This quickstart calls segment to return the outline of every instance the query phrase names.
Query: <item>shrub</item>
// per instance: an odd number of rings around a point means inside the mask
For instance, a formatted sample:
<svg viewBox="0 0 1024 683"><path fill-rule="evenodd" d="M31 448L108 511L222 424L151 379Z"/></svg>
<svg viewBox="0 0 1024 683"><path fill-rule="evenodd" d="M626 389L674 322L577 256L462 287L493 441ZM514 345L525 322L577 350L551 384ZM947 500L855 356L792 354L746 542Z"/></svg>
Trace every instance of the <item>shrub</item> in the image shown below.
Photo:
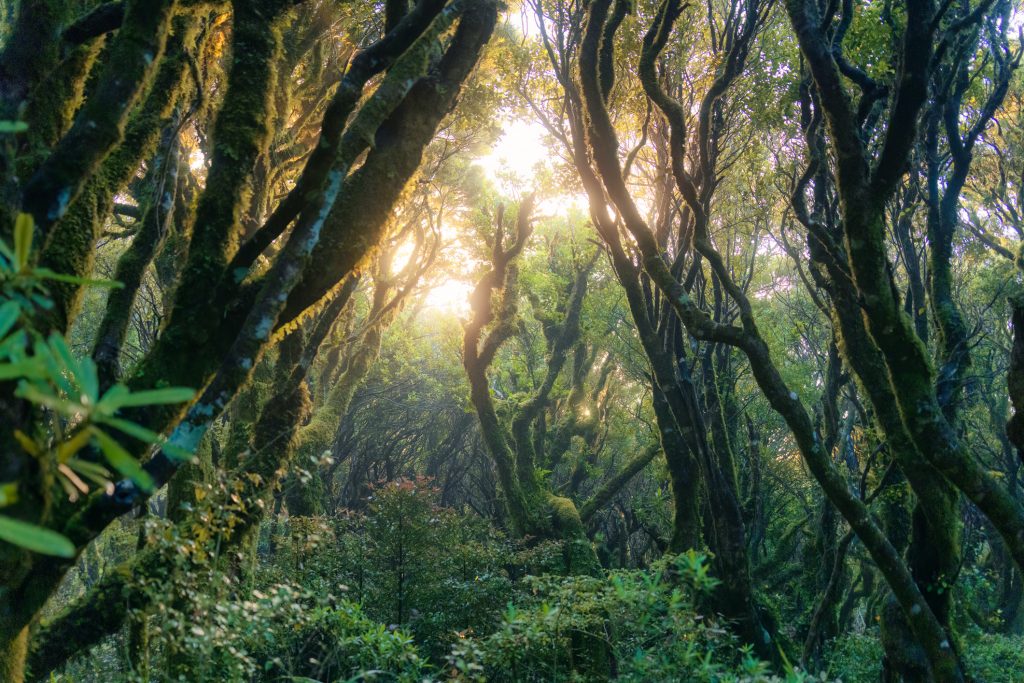
<svg viewBox="0 0 1024 683"><path fill-rule="evenodd" d="M612 572L605 578L544 576L527 578L518 602L508 604L499 629L487 637L462 639L453 646L447 661L451 678L461 681L506 681L615 680L626 681L675 680L760 680L768 669L733 639L721 625L696 613L695 601L701 593L713 589L717 581L708 575L705 556L692 552L660 560L650 571L626 570Z"/></svg>
<svg viewBox="0 0 1024 683"><path fill-rule="evenodd" d="M961 640L965 667L976 683L1018 683L1024 673L1024 636L985 633L975 629L969 636Z"/></svg>
<svg viewBox="0 0 1024 683"><path fill-rule="evenodd" d="M366 616L359 605L342 599L337 605L318 604L296 610L293 617L288 611L277 610L278 622L255 637L251 656L262 664L261 680L277 680L281 677L303 677L321 681L373 680L378 677L390 681L419 681L424 677L426 662L420 657L411 635L397 629L390 629Z"/></svg>
<svg viewBox="0 0 1024 683"><path fill-rule="evenodd" d="M504 604L511 596L511 583L506 568L514 565L510 545L502 534L478 516L443 507L438 502L439 493L426 477L385 483L373 488L365 512L342 511L330 517L292 518L275 561L276 567L261 578L265 585L289 578L310 589L333 593L345 592L346 597L361 604L368 617L413 633L426 655L441 661L456 632L490 633L499 621L493 606Z"/></svg>
<svg viewBox="0 0 1024 683"><path fill-rule="evenodd" d="M876 630L863 633L845 635L834 640L825 650L828 655L829 670L834 674L841 677L844 683L874 683L881 680L883 649Z"/></svg>

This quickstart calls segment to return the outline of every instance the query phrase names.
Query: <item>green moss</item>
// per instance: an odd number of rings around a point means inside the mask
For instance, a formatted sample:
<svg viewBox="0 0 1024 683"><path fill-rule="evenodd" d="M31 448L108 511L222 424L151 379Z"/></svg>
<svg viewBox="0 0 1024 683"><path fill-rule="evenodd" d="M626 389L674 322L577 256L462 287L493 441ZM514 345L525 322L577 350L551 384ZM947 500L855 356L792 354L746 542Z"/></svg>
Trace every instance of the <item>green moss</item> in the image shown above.
<svg viewBox="0 0 1024 683"><path fill-rule="evenodd" d="M29 148L50 149L70 127L74 115L82 104L85 87L90 72L100 52L101 42L95 41L89 44L76 47L69 57L64 58L59 68L49 75L33 92L26 115L27 120L31 122L29 130ZM21 168L24 177L28 177L33 169Z"/></svg>
<svg viewBox="0 0 1024 683"><path fill-rule="evenodd" d="M274 114L271 90L276 81L275 68L281 53L281 37L277 26L292 3L280 0L234 2L231 64L222 106L217 115L212 136L214 145L205 189L198 202L188 256L167 325L159 341L132 378L131 385L152 387L173 377L178 384L204 386L232 342L240 320L211 326L211 320L224 318L231 299L240 304L233 312L240 317L245 314L245 303L256 291L241 292L225 283L211 296L210 283L222 282L225 268L236 248L241 230L240 217L248 202L252 168L267 146ZM178 414L173 410L154 414L152 426L160 427Z"/></svg>
<svg viewBox="0 0 1024 683"><path fill-rule="evenodd" d="M64 217L54 227L42 253L40 264L59 273L86 278L92 273L95 251L95 244L112 210L116 194L122 191L136 173L141 163L152 155L175 106L179 103L185 93L188 57L186 53L187 46L195 40L194 22L179 18L175 23L175 32L166 57L162 60L149 95L128 123L122 144L106 158L95 175L88 181L77 198L71 203ZM81 301L81 286L65 283L54 283L50 287L55 306L49 315L49 326L64 332L75 316ZM127 317L127 309L113 312Z"/></svg>
<svg viewBox="0 0 1024 683"><path fill-rule="evenodd" d="M28 627L22 627L14 633L8 633L0 622L0 680L7 681L11 683L21 683L25 680L24 673L28 642Z"/></svg>
<svg viewBox="0 0 1024 683"><path fill-rule="evenodd" d="M0 116L8 120L17 118L18 110L30 93L41 94L37 89L38 85L57 68L61 58L61 30L73 16L75 8L73 3L47 0L25 0L19 4L17 20L9 33L0 56L0 72L5 75L4 99L0 104Z"/></svg>
<svg viewBox="0 0 1024 683"><path fill-rule="evenodd" d="M566 572L571 575L580 575L601 576L602 572L596 552L586 533L575 504L567 498L551 495L546 500L551 522L551 532L564 543L564 554L566 565Z"/></svg>
<svg viewBox="0 0 1024 683"><path fill-rule="evenodd" d="M77 197L103 161L123 140L126 125L138 98L148 90L164 52L165 44L170 31L174 0L162 0L151 2L127 2L124 20L112 42L97 85L69 131L24 187L22 201L23 209L32 214L40 231L44 234L65 215L70 203Z"/></svg>
<svg viewBox="0 0 1024 683"><path fill-rule="evenodd" d="M424 150L433 138L438 125L456 104L462 85L475 65L483 45L491 35L496 17L494 5L483 3L464 13L444 59L442 71L418 82L402 103L376 133L374 144L361 167L349 176L325 224L311 260L319 266L308 269L282 315L283 320L294 319L337 285L340 276L351 272L359 266L382 239L392 210L421 163Z"/></svg>

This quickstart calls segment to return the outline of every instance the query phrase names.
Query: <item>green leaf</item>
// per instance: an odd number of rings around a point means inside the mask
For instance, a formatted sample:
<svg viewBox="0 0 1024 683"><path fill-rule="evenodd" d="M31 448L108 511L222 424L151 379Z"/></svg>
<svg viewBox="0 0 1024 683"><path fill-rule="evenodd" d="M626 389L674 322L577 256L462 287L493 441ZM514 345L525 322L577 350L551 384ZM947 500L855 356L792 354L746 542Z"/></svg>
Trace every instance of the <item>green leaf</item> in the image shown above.
<svg viewBox="0 0 1024 683"><path fill-rule="evenodd" d="M21 309L17 302L13 301L9 301L0 306L0 338L4 338L20 317Z"/></svg>
<svg viewBox="0 0 1024 683"><path fill-rule="evenodd" d="M151 492L155 486L151 476L144 470L139 462L114 439L101 430L91 426L90 430L97 441L107 460L120 474L131 479L146 492Z"/></svg>
<svg viewBox="0 0 1024 683"><path fill-rule="evenodd" d="M0 239L0 256L3 256L9 263L13 265L15 258L14 253L8 245L4 240Z"/></svg>
<svg viewBox="0 0 1024 683"><path fill-rule="evenodd" d="M54 332L48 339L48 348L49 354L45 354L42 350L37 347L37 354L42 355L49 355L54 361L50 363L51 371L54 375L52 379L70 398L75 398L76 391L87 393L82 385L80 364L72 354L63 336ZM67 380L66 375L70 375L76 386L72 386Z"/></svg>
<svg viewBox="0 0 1024 683"><path fill-rule="evenodd" d="M5 358L17 361L25 358L25 351L27 347L27 335L24 329L16 329L4 339L0 340L0 358Z"/></svg>
<svg viewBox="0 0 1024 683"><path fill-rule="evenodd" d="M30 128L27 123L23 121L0 120L0 133L12 134L21 133L26 131Z"/></svg>
<svg viewBox="0 0 1024 683"><path fill-rule="evenodd" d="M52 409L68 416L77 416L81 411L81 406L51 394L45 393L35 386L23 382L19 386L15 393L18 397L23 398L29 401Z"/></svg>
<svg viewBox="0 0 1024 683"><path fill-rule="evenodd" d="M126 434L146 443L153 443L160 442L161 438L159 434L128 420L111 417L105 417L100 419L101 422L113 427Z"/></svg>
<svg viewBox="0 0 1024 683"><path fill-rule="evenodd" d="M17 482L7 482L0 485L0 507L10 505L16 502L18 498L18 486Z"/></svg>
<svg viewBox="0 0 1024 683"><path fill-rule="evenodd" d="M14 230L14 265L15 270L19 271L28 264L30 254L33 240L34 220L31 214L25 213L20 213L16 218Z"/></svg>
<svg viewBox="0 0 1024 683"><path fill-rule="evenodd" d="M42 364L38 363L33 358L12 363L4 364L0 364L0 380L6 380L26 378L33 379L45 379L49 376Z"/></svg>
<svg viewBox="0 0 1024 683"><path fill-rule="evenodd" d="M106 468L99 464L75 458L71 458L65 464L70 468L76 472L98 484L106 484L110 479L111 473Z"/></svg>
<svg viewBox="0 0 1024 683"><path fill-rule="evenodd" d="M48 529L7 517L0 516L0 539L14 545L42 554L68 558L74 557L76 549L69 539L60 534Z"/></svg>
<svg viewBox="0 0 1024 683"><path fill-rule="evenodd" d="M101 417L99 421L123 432L128 435L147 443L154 443L159 445L165 453L173 459L184 461L191 460L193 454L185 449L170 443L161 435L137 424L123 419L112 417Z"/></svg>
<svg viewBox="0 0 1024 683"><path fill-rule="evenodd" d="M187 402L192 399L195 393L192 389L181 387L170 387L166 388L140 391L128 394L119 394L113 397L107 394L101 402L105 408L114 410L124 407L133 407L164 404L175 404Z"/></svg>
<svg viewBox="0 0 1024 683"><path fill-rule="evenodd" d="M91 436L88 431L81 430L68 439L62 441L56 445L56 454L58 462L65 462L73 456L87 444Z"/></svg>
<svg viewBox="0 0 1024 683"><path fill-rule="evenodd" d="M78 382L84 396L88 397L89 402L93 407L97 404L99 397L99 382L97 366L93 360L88 357L83 357L78 364Z"/></svg>
<svg viewBox="0 0 1024 683"><path fill-rule="evenodd" d="M38 339L34 345L34 359L45 367L48 373L46 378L52 383L67 397L77 399L79 392L76 382L77 364L66 347L61 354L59 346L54 345L51 339L51 344L45 344Z"/></svg>
<svg viewBox="0 0 1024 683"><path fill-rule="evenodd" d="M121 404L121 400L131 393L126 386L121 384L116 384L108 389L100 399L96 407L97 411L103 414L110 415L117 411Z"/></svg>

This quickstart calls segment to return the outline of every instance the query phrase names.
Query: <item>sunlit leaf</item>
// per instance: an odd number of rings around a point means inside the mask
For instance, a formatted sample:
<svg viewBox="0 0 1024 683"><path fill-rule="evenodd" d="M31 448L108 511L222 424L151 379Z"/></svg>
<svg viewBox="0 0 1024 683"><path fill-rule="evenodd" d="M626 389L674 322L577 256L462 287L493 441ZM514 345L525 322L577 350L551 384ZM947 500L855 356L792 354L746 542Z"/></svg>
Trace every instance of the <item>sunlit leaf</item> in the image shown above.
<svg viewBox="0 0 1024 683"><path fill-rule="evenodd" d="M59 462L65 462L74 455L89 442L91 435L87 430L79 430L75 435L70 438L59 443L56 448L56 454Z"/></svg>
<svg viewBox="0 0 1024 683"><path fill-rule="evenodd" d="M30 213L21 213L16 217L14 232L14 261L13 266L16 270L20 270L28 264L32 246L33 238L34 220Z"/></svg>
<svg viewBox="0 0 1024 683"><path fill-rule="evenodd" d="M168 387L159 389L147 390L120 395L110 398L108 393L101 402L106 408L133 407L166 404L177 404L186 402L192 399L195 393L192 389L181 387Z"/></svg>
<svg viewBox="0 0 1024 683"><path fill-rule="evenodd" d="M18 499L18 486L17 482L7 482L0 485L0 507L2 507L14 504Z"/></svg>
<svg viewBox="0 0 1024 683"><path fill-rule="evenodd" d="M38 457L41 455L41 451L35 441L23 432L16 429L13 433L14 438L25 451L34 457Z"/></svg>
<svg viewBox="0 0 1024 683"><path fill-rule="evenodd" d="M23 121L0 120L0 134L15 134L25 132L29 129L28 123Z"/></svg>

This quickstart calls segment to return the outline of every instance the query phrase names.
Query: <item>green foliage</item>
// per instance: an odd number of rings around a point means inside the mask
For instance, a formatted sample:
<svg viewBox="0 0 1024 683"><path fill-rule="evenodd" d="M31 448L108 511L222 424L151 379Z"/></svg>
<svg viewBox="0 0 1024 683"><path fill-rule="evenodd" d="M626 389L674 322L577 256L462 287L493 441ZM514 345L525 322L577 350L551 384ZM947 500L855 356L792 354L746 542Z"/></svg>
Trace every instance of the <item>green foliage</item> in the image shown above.
<svg viewBox="0 0 1024 683"><path fill-rule="evenodd" d="M347 596L361 603L369 616L384 623L402 626L413 634L428 654L438 656L446 652L454 632L461 631L489 631L494 622L493 606L509 599L510 582L503 569L510 560L511 548L495 530L479 518L438 505L438 490L425 478L386 483L372 488L364 514L347 513L324 519L292 518L286 542L269 577L302 577L301 584L322 591L344 591Z"/></svg>
<svg viewBox="0 0 1024 683"><path fill-rule="evenodd" d="M0 409L21 411L3 446L20 461L0 475L0 555L5 557L0 595L19 595L21 576L57 576L64 566L26 553L82 558L43 611L48 618L109 577L121 577L130 622L67 668L62 680L205 681L489 680L760 681L878 681L884 660L877 623L891 592L860 536L836 560L837 541L849 530L801 459L792 433L761 391L743 352L686 332L646 275L637 277L662 348L671 349L681 382L691 381L707 430L714 461L702 462L694 481L720 467L734 487L744 523L720 529L706 495L674 498L662 454L585 521L575 513L639 451L673 439L651 404L658 387L620 278L602 256L590 275L578 338L535 426L530 475L552 498L528 500L553 527L573 526L573 543L506 536L510 520L468 398L459 315L430 303L429 286L471 285L490 256L496 208L537 190L536 230L518 259L517 325L490 365L488 389L504 422L542 383L575 271L608 236L596 233L579 172L600 170L572 79L580 75L579 42L591 2L513 3L439 133L402 124L426 111L403 94L428 90L427 57L452 38L455 6L392 68L374 76L349 121L355 172L328 223L355 227L327 232L293 297L307 312L280 324L299 338L325 303L301 299L352 273L363 281L321 355L301 359L316 418L298 426L303 447L293 462L268 463L277 441L252 433L283 355L269 349L243 389L220 395L199 483L178 479L165 499L142 464L146 449L190 457L124 414L142 406L186 404L194 392L165 384L208 385L255 293L272 281L293 217L244 278L223 268L288 195L320 137L323 114L354 50L377 39L385 3L265 1L223 12L217 3L185 3L197 29L177 36L188 49L150 56L176 84L123 104L129 126L81 192L60 201L64 214L46 235L54 271L39 266L36 225L10 201L0 246ZM714 157L706 203L710 240L746 297L777 372L811 417L816 443L828 442L839 485L857 493L928 595L952 596L949 627L968 676L979 681L1013 681L1024 668L1020 571L976 508L956 502L949 519L963 526L963 556L942 583L923 582L922 518L910 519L916 494L843 343L806 227L796 221L789 197L808 162L809 116L822 113L784 6L768 4L738 78L701 113L701 96L725 69L750 2L685 5L657 64L658 78L687 113L686 140L675 140L636 77L643 36L655 19L661 0L636 0L612 39L614 84L606 100L628 191L691 299L719 324L744 326L736 294L694 249L694 216L673 182L672 152L684 148L683 168L699 183L703 153ZM1006 389L1008 354L1019 331L1007 324L1005 299L1021 290L1022 79L1016 74L1005 104L979 133L952 240L955 300L967 324L971 359L952 430L984 472L1021 499L1020 451L1004 429L1015 408ZM992 23L959 26L928 83L928 107L895 196L885 201L887 238L877 245L897 306L923 323L920 342L930 362L943 362L931 291L913 293L915 267L926 282L936 273L926 187L948 188L950 127L971 128L997 75L999 31L1017 23L1010 3L991 4ZM857 116L868 158L879 149L899 84L906 7L865 1L828 5L851 15L826 21L848 96L872 79ZM86 50L100 54L86 91L111 67L106 37L69 52L59 32L90 2L20 4L61 9L48 50L68 58L0 121L0 138L19 177L44 160L53 125L37 126L36 114L68 120L81 102L64 81ZM370 243L389 230L396 243L429 229L441 245L437 260L394 308L374 365L333 414L324 400L367 348L368 284L381 285ZM710 607L728 575L712 576L713 554L664 555L681 500L701 508L695 545L737 549L735 567L750 567L754 607L779 651L774 663L764 662ZM115 356L142 392L110 383L89 357L110 281L65 275L105 274L141 240L142 215L160 217L160 252L138 261L141 284L115 312L128 325ZM85 549L57 533L78 511L74 504L123 478L154 495L147 521L123 520ZM813 217L838 237L849 205L829 177L843 160L827 150L805 193ZM479 156L502 145L501 125L535 133L544 146L528 178ZM957 86L956 58L968 68L959 112L937 124L935 150L924 137L943 88ZM812 675L795 668L834 565L838 587L825 606ZM49 333L67 291L93 284L67 336ZM270 506L277 465L294 465L261 528L250 527ZM15 2L1 0L0 34L14 39ZM173 409L143 412L166 432L178 418ZM970 7L949 4L938 28L942 34ZM622 231L625 254L642 271L639 243ZM577 554L594 576L565 577ZM855 275L831 293L877 283ZM706 123L716 131L706 146L694 137ZM615 227L627 213L609 194ZM850 261L853 240L833 254ZM1020 48L1010 35L1004 59Z"/></svg>
<svg viewBox="0 0 1024 683"><path fill-rule="evenodd" d="M28 124L23 121L16 121L2 120L0 123L0 133L5 134L21 133L28 130Z"/></svg>
<svg viewBox="0 0 1024 683"><path fill-rule="evenodd" d="M353 680L422 681L428 669L410 635L369 619L355 602L314 594L304 587L281 583L213 603L193 604L201 612L177 612L172 609L160 610L160 619L149 626L151 669L164 668L171 662L176 673L166 680L236 683L306 680L328 683ZM58 681L92 680L118 669L110 661L104 666L71 667ZM146 680L135 674L129 680Z"/></svg>
<svg viewBox="0 0 1024 683"><path fill-rule="evenodd" d="M271 643L274 648L265 654L257 653L269 675L306 676L320 681L371 680L379 677L386 680L421 681L427 664L419 655L411 636L401 630L387 627L368 618L357 604L343 600L334 606L318 605L312 608L305 606L299 611L300 617L281 630L283 640ZM284 656L274 655L275 651L288 653Z"/></svg>
<svg viewBox="0 0 1024 683"><path fill-rule="evenodd" d="M530 576L525 580L515 602L508 603L498 630L488 636L462 639L454 645L447 661L455 681L538 681L603 680L591 672L580 643L598 644L610 663L616 681L685 680L767 680L768 667L735 642L723 625L699 614L696 605L699 596L714 589L718 582L709 576L706 557L693 552L664 558L647 571L619 570L602 579L587 577Z"/></svg>
<svg viewBox="0 0 1024 683"><path fill-rule="evenodd" d="M963 637L964 646L962 654L966 669L971 672L973 680L983 683L1015 683L1020 680L1020 672L1024 670L1024 639L1019 635L1007 635L983 632L972 627ZM829 650L828 662L830 671L847 683L873 683L881 678L883 649L876 632L870 631L862 634L848 634L836 639Z"/></svg>
<svg viewBox="0 0 1024 683"><path fill-rule="evenodd" d="M75 553L75 547L67 538L48 529L7 517L0 517L0 539L7 542L38 553L63 557L73 557Z"/></svg>
<svg viewBox="0 0 1024 683"><path fill-rule="evenodd" d="M829 649L829 670L839 673L847 683L856 683L881 680L881 676L883 652L882 646L877 634L860 633L862 634L849 634L836 640Z"/></svg>
<svg viewBox="0 0 1024 683"><path fill-rule="evenodd" d="M33 219L23 212L15 221L13 249L0 240L0 380L16 383L15 395L42 412L39 429L30 435L17 430L12 434L20 447L58 480L72 503L90 490L89 483L103 487L111 487L111 472L91 458L79 456L89 446L99 451L112 468L144 490L151 491L154 483L137 459L109 434L109 429L147 444L158 444L174 457L187 460L191 454L166 444L162 436L118 416L118 411L125 407L180 403L190 400L195 393L189 389L169 387L135 393L118 384L101 393L96 364L89 358L75 357L62 334L52 333L44 340L33 328L34 316L52 306L44 281L57 280L81 285L90 284L117 285L109 282L61 276L32 264ZM69 557L76 553L73 544L60 534L26 522L0 517L0 539L39 553ZM19 481L2 483L4 494L0 500L0 507L17 503Z"/></svg>
<svg viewBox="0 0 1024 683"><path fill-rule="evenodd" d="M1024 671L1024 637L1019 634L1011 635L984 632L973 628L965 642L970 644L965 646L963 654L967 669L977 681L988 683L1012 683L1019 679L1020 673Z"/></svg>
<svg viewBox="0 0 1024 683"><path fill-rule="evenodd" d="M55 281L78 285L99 285L109 287L120 287L119 283L112 281L70 276L57 273L49 269L37 266L32 262L35 222L30 214L20 213L16 218L13 233L13 247L0 239L0 300L6 304L13 301L23 313L30 313L35 309L49 310L54 306L46 286L46 281Z"/></svg>

